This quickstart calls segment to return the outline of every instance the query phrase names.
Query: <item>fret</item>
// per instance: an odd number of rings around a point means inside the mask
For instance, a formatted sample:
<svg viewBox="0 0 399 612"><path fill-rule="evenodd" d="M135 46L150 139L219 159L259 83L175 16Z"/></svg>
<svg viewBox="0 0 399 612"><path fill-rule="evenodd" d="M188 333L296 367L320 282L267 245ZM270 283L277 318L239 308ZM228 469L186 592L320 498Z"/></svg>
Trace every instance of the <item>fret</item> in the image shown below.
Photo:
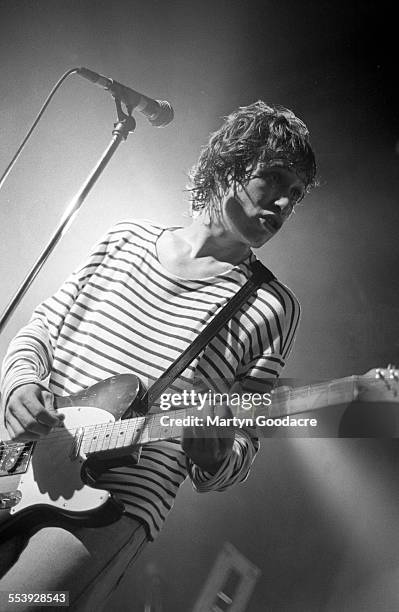
<svg viewBox="0 0 399 612"><path fill-rule="evenodd" d="M162 417L171 413L168 411L163 411L162 413L158 413L152 416L152 422L148 432L149 437L151 441L154 441L171 438L172 437L171 432L171 425L161 425L161 417Z"/></svg>
<svg viewBox="0 0 399 612"><path fill-rule="evenodd" d="M128 447L133 446L134 446L134 441L136 433L136 427L133 419L130 419L125 421L126 425L126 431L124 439L124 446Z"/></svg>
<svg viewBox="0 0 399 612"><path fill-rule="evenodd" d="M102 423L99 429L99 431L97 435L97 443L95 448L94 451L95 452L103 450L105 434L106 432L106 424Z"/></svg>
<svg viewBox="0 0 399 612"><path fill-rule="evenodd" d="M328 391L326 404L327 406L339 404L349 403L355 399L357 394L357 384L358 376L352 376L342 379L334 380L328 383Z"/></svg>
<svg viewBox="0 0 399 612"><path fill-rule="evenodd" d="M139 417L139 421L133 426L132 435L132 443L137 445L138 444L142 445L152 441L149 433L150 428L151 430L151 426L153 415L149 415L144 417Z"/></svg>
<svg viewBox="0 0 399 612"><path fill-rule="evenodd" d="M97 424L99 425L94 426L94 429L91 434L91 440L88 452L89 453L95 452L97 448L98 436L102 427L102 424Z"/></svg>
<svg viewBox="0 0 399 612"><path fill-rule="evenodd" d="M162 439L162 435L160 425L155 417L158 415L151 415L147 420L147 421L144 425L143 430L141 436L142 443L145 444L149 442L157 440Z"/></svg>
<svg viewBox="0 0 399 612"><path fill-rule="evenodd" d="M272 398L272 404L269 411L269 416L273 418L280 417L287 415L304 413L334 405L345 404L351 402L356 396L356 388L357 376L352 376L345 378L331 381L327 383L320 383L297 388L277 388L273 391Z"/></svg>
<svg viewBox="0 0 399 612"><path fill-rule="evenodd" d="M170 437L172 438L176 438L180 436L181 436L183 430L183 426L173 423L173 425L171 427L171 433Z"/></svg>
<svg viewBox="0 0 399 612"><path fill-rule="evenodd" d="M109 448L110 450L123 447L123 445L125 434L125 427L123 421L118 421L114 423Z"/></svg>
<svg viewBox="0 0 399 612"><path fill-rule="evenodd" d="M128 422L123 420L119 422L120 424L118 430L118 435L117 433L115 448L122 448L127 446L126 440L126 436L128 428Z"/></svg>
<svg viewBox="0 0 399 612"><path fill-rule="evenodd" d="M109 449L111 450L115 448L117 443L118 436L120 428L120 421L118 421L112 424L112 428L109 445Z"/></svg>
<svg viewBox="0 0 399 612"><path fill-rule="evenodd" d="M303 388L294 388L289 395L286 414L288 415L297 413L311 411L317 409L326 404L328 390L323 384L322 386L318 385L310 386L310 385Z"/></svg>
<svg viewBox="0 0 399 612"><path fill-rule="evenodd" d="M198 409L196 405L175 410L165 411L154 414L91 426L84 428L84 433L82 441L82 451L87 454L126 447L133 447L155 441L181 437L184 426L175 422L176 419L182 420L188 417L201 417L202 413ZM334 405L350 403L356 396L357 375L345 378L297 388L279 387L273 390L271 398L271 405L251 406L251 410L245 410L240 406L234 406L232 411L234 416L242 418L254 418L261 414L274 418L303 413ZM161 425L161 418L168 415L170 420L167 424Z"/></svg>
<svg viewBox="0 0 399 612"><path fill-rule="evenodd" d="M104 437L103 442L102 449L100 450L108 450L111 442L111 436L113 428L113 423L107 423L105 427Z"/></svg>
<svg viewBox="0 0 399 612"><path fill-rule="evenodd" d="M268 417L272 418L276 418L282 416L287 413L290 397L292 390L291 388L283 387L277 387L272 393L272 398L270 407L266 407L266 412Z"/></svg>
<svg viewBox="0 0 399 612"><path fill-rule="evenodd" d="M164 425L161 424L161 417L170 415L169 416L174 419L182 419L199 413L196 407L192 407L188 408L171 411L165 411L151 415L150 419L145 428L145 432L143 435L143 443L150 441L154 441L179 437L181 437L183 429L183 426L175 423Z"/></svg>
<svg viewBox="0 0 399 612"><path fill-rule="evenodd" d="M129 419L134 422L133 423L131 444L136 445L142 444L142 435L145 424L148 417L141 416L133 419Z"/></svg>
<svg viewBox="0 0 399 612"><path fill-rule="evenodd" d="M86 455L88 454L88 449L90 448L91 440L91 432L87 432L86 434L86 429L88 429L89 428L85 428L85 432L83 436L81 447L82 452Z"/></svg>
<svg viewBox="0 0 399 612"><path fill-rule="evenodd" d="M156 423L156 430L158 433L156 434L157 438L161 439L169 436L170 432L170 426L168 425L162 425L161 422L161 417L167 414L168 414L168 412L164 412L161 414L154 415L154 423Z"/></svg>
<svg viewBox="0 0 399 612"><path fill-rule="evenodd" d="M150 439L162 439L168 432L168 427L161 425L161 419L160 421L161 414L157 414L152 417L151 425L148 432Z"/></svg>

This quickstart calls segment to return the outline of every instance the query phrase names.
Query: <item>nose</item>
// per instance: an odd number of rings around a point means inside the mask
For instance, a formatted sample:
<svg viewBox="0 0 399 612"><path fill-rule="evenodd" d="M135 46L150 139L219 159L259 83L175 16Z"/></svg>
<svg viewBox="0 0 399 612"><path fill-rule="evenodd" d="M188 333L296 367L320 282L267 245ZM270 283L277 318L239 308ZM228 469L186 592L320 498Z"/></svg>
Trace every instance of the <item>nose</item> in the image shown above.
<svg viewBox="0 0 399 612"><path fill-rule="evenodd" d="M286 196L282 196L280 197L274 201L274 204L280 209L280 213L283 217L287 217L291 214L293 206L292 205L290 198Z"/></svg>

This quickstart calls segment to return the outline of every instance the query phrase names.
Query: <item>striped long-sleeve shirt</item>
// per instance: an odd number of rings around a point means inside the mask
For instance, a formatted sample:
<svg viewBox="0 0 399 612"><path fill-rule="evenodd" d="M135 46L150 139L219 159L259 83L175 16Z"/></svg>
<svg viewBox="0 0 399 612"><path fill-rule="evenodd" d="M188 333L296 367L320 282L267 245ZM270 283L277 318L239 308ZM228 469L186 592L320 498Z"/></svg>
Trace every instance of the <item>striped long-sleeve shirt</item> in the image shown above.
<svg viewBox="0 0 399 612"><path fill-rule="evenodd" d="M112 375L128 372L136 374L148 385L156 381L250 276L249 265L256 257L253 253L244 262L217 276L196 280L178 278L162 266L157 257L156 241L165 229L148 222L126 221L118 224L95 246L86 262L66 280L58 292L37 307L30 321L11 342L4 363L1 389L3 409L12 390L26 383L47 383L52 392L58 395L70 395ZM197 387L220 391L227 390L233 381L241 381L247 390L279 376L292 345L299 318L299 305L293 293L277 280L263 284L171 386L174 391ZM243 430L236 433L232 452L214 476L204 471L187 459L178 440L167 440L143 446L139 464L133 466L111 469L102 480L102 485L118 495L129 513L143 521L151 539L156 536L173 503L179 487L188 473L197 491L222 490L246 478L258 446L257 440Z"/></svg>

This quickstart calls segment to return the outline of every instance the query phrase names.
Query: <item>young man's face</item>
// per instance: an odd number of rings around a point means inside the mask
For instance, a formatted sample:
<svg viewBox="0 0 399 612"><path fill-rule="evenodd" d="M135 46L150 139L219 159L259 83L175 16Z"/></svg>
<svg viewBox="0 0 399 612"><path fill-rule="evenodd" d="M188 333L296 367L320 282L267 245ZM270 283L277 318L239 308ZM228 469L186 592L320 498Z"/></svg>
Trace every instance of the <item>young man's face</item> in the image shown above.
<svg viewBox="0 0 399 612"><path fill-rule="evenodd" d="M226 193L221 208L223 222L227 230L240 242L255 248L260 247L272 238L281 228L283 224L289 217L298 201L302 199L305 193L305 186L303 182L293 170L281 165L272 165L258 164L246 186L240 184L232 185Z"/></svg>

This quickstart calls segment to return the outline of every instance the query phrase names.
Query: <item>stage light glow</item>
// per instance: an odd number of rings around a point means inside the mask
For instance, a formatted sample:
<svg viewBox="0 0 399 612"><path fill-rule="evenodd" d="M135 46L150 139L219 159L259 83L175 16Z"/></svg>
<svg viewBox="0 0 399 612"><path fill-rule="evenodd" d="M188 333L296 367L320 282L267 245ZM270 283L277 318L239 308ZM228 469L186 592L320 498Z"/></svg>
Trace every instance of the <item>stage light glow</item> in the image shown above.
<svg viewBox="0 0 399 612"><path fill-rule="evenodd" d="M366 439L307 439L291 438L291 448L297 460L303 467L303 482L313 502L319 504L323 517L331 526L331 538L339 538L342 546L341 565L331 579L331 598L327 610L341 609L343 603L350 600L354 606L364 600L369 590L370 581L377 583L386 582L384 576L394 566L399 567L399 556L398 552L399 538L396 527L399 517L399 492L395 441L382 441ZM398 594L392 589L383 597L384 605L394 605L390 609L398 609ZM361 607L349 607L352 611Z"/></svg>

